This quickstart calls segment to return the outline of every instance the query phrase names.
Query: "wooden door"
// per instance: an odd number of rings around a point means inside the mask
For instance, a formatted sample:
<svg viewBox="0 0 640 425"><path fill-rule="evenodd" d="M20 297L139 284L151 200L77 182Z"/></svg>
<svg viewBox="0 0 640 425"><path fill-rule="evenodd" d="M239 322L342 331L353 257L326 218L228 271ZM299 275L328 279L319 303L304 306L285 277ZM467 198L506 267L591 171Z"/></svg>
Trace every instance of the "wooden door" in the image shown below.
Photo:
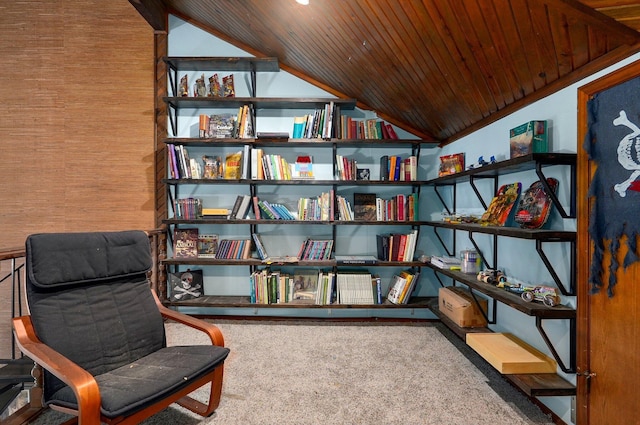
<svg viewBox="0 0 640 425"><path fill-rule="evenodd" d="M597 166L595 162L590 160L582 146L587 130L587 102L596 94L640 76L640 62L636 62L580 88L578 92L578 235L578 271L578 303L577 398L577 425L640 424L637 395L640 382L640 263L636 262L624 269L622 261L627 252L626 239L621 239L617 256L620 266L616 273L617 279L614 295L609 298L606 289L595 295L591 294L588 279L592 260L593 244L588 232L588 227L593 199L587 199L588 189ZM608 282L612 253L608 250L603 257L604 283ZM595 143L609 143L615 154L619 141L598 140ZM632 220L640 220L640 201L636 196L637 214ZM629 117L637 123L640 117Z"/></svg>

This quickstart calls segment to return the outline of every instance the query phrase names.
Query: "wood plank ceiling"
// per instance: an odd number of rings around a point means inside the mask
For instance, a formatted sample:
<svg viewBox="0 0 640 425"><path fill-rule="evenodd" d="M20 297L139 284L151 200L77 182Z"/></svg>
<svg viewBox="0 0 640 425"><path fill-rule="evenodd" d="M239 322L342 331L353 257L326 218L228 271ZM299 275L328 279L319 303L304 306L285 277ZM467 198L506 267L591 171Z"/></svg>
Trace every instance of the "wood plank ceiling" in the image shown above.
<svg viewBox="0 0 640 425"><path fill-rule="evenodd" d="M306 7L290 0L129 0L157 31L166 31L166 13L172 13L257 56L273 56L278 58L282 68L340 97L357 98L360 107L373 110L382 118L426 139L446 144L482 127L528 104L575 82L640 50L640 5L632 1L576 0L348 0L341 1L313 0Z"/></svg>

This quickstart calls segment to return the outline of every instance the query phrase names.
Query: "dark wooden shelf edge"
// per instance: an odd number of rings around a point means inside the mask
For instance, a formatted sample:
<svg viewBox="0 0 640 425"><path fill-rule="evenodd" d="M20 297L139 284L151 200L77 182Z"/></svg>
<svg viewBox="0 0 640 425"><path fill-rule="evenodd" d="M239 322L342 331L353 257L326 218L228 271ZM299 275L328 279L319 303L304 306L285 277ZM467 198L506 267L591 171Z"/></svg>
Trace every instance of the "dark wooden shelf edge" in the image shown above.
<svg viewBox="0 0 640 425"><path fill-rule="evenodd" d="M464 171L451 175L439 177L431 180L426 183L429 185L448 185L469 180L471 176L482 178L483 177L494 177L500 175L509 174L522 171L535 169L536 164L549 165L576 165L577 154L573 153L555 153L534 153L511 159L501 161L481 167Z"/></svg>
<svg viewBox="0 0 640 425"><path fill-rule="evenodd" d="M510 293L505 290L498 288L475 279L475 276L451 270L441 269L430 264L425 264L425 266L432 269L436 272L449 277L483 294L507 305L524 314L545 319L572 319L576 317L576 311L572 308L561 305L553 307L549 307L537 302L527 302L521 299L518 295Z"/></svg>
<svg viewBox="0 0 640 425"><path fill-rule="evenodd" d="M190 138L168 137L162 140L166 144L174 144L203 147L222 146L249 145L260 147L325 147L330 148L332 145L353 147L354 146L367 146L376 145L385 146L392 145L400 147L403 146L415 146L419 145L436 146L437 142L421 139L341 139L337 138L323 139L301 138L272 139L262 138Z"/></svg>
<svg viewBox="0 0 640 425"><path fill-rule="evenodd" d="M302 303L257 304L250 302L250 298L245 296L205 296L201 298L177 302L166 301L165 305L169 307L186 307L243 308L259 308L272 309L276 308L313 309L429 309L429 303L433 297L412 297L410 303L398 305L390 303L376 304L337 304L321 305Z"/></svg>
<svg viewBox="0 0 640 425"><path fill-rule="evenodd" d="M576 395L576 389L574 385L557 374L550 373L548 374L502 374L503 377L530 397L551 396L571 396ZM466 342L466 335L470 333L482 333L493 332L488 327L468 328L463 328L457 325L439 310L438 298L428 301L429 309L440 319L442 323L462 340Z"/></svg>
<svg viewBox="0 0 640 425"><path fill-rule="evenodd" d="M264 262L256 258L246 259L222 259L200 258L188 258L180 259L171 258L161 260L163 264L172 265L206 265L229 266L286 266L297 267L301 266L308 267L332 267L345 268L360 267L364 268L369 267L422 267L427 264L417 261L406 262L404 261L379 261L373 264L353 263L343 263L339 264L334 260L303 260L292 262L277 262L275 261L270 263Z"/></svg>
<svg viewBox="0 0 640 425"><path fill-rule="evenodd" d="M577 394L576 388L573 384L556 374L549 373L543 374L520 374L502 375L510 382L529 396L533 397L552 396L573 396Z"/></svg>
<svg viewBox="0 0 640 425"><path fill-rule="evenodd" d="M425 224L437 228L444 228L461 231L466 231L474 233L479 233L533 240L547 241L552 242L567 242L576 240L576 232L572 231L543 229L526 229L514 227L484 226L486 225L471 223L450 223L442 221L430 221Z"/></svg>

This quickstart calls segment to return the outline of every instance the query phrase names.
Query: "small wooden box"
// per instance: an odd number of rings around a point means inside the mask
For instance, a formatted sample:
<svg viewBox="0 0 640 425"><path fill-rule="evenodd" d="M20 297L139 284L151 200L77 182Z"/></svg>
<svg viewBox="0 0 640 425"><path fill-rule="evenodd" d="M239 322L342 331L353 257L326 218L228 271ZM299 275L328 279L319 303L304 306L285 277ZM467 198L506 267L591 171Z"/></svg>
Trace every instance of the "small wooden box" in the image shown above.
<svg viewBox="0 0 640 425"><path fill-rule="evenodd" d="M470 333L466 335L466 342L472 348L493 366L502 374L556 373L557 373L557 365L556 361L512 335L507 333Z"/></svg>

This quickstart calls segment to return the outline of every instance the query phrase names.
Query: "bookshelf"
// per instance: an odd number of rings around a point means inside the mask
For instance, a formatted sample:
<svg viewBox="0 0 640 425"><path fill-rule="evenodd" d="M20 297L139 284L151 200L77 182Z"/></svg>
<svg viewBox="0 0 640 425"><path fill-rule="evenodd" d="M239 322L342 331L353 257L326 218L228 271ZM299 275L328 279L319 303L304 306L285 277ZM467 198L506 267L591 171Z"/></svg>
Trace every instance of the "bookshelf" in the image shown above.
<svg viewBox="0 0 640 425"><path fill-rule="evenodd" d="M202 268L212 281L238 282L239 293L216 292L216 282L205 286L204 295L195 299L171 301L169 296L163 301L175 308L206 314L223 310L230 315L246 309L274 309L286 315L305 315L304 310L344 311L351 310L364 316L377 316L376 312L405 310L411 316L416 310L429 311L428 297L412 297L407 304L378 303L366 304L343 304L253 303L248 283L250 274L268 267L280 270L314 269L338 274L357 267L374 275L385 269L382 274L390 276L405 270L420 274L425 264L413 258L403 261L377 261L372 264L344 264L334 259L336 254L347 255L376 254L376 233L414 233L419 237L421 227L428 223L419 217L385 220L344 220L337 215L338 197L351 198L355 192L375 193L388 198L398 195L419 197L424 181L417 178L409 180L381 178L378 169L381 156L414 157L419 165L421 148L434 146L433 142L416 139L347 138L335 133L323 138L264 138L256 137L232 138L198 137L190 123L198 113L214 114L218 111L232 111L248 104L254 131L260 131L261 119L293 109L290 127L293 128L293 115L302 110L313 110L332 106L336 116L355 109L356 99L257 96L257 72L279 72L277 58L223 58L165 57L170 93L162 98L167 107L169 133L162 141L167 147L167 161L170 154L170 147L179 146L197 160L204 155L217 155L222 158L230 152L242 151L245 156L256 150L287 155L290 161L298 155L313 151L314 165L325 167L312 179L257 179L250 170L257 165L248 160L244 163L245 171L241 178L234 179L188 178L168 172L162 182L166 189L168 210L163 222L167 227L167 258L162 261L168 273L179 273L191 268ZM303 259L285 262L260 260L253 245L250 258L172 258L173 235L176 229L195 228L206 234L212 233L246 239L265 230L278 236L296 238L323 237L333 242L328 259ZM329 193L332 206L328 217L316 220L301 219L277 220L255 217L252 206L246 216L233 218L179 217L172 208L176 200L188 197L203 197L203 206L232 208L233 198L238 194L273 201L319 195ZM229 97L207 97L179 96L178 84L184 72L196 72L209 75L214 72L246 72L249 96ZM336 157L342 153L364 159L372 172L370 180L341 180L336 177L339 167ZM349 247L349 241L353 232L364 232L367 247ZM292 243L287 254L295 257L298 246ZM383 282L381 290L385 295L390 282ZM161 293L171 293L171 288L166 288ZM317 164L316 155L322 158Z"/></svg>
<svg viewBox="0 0 640 425"><path fill-rule="evenodd" d="M576 286L575 264L576 260L576 232L562 229L526 229L515 227L488 226L472 223L436 221L429 221L424 225L432 228L449 256L456 253L456 233L466 233L469 240L477 250L486 268L497 270L506 265L499 263L498 252L499 241L503 238L520 239L535 244L535 250L560 293L565 296L575 296ZM441 269L428 264L442 286L446 286L442 276L465 286L474 294L481 294L492 301L492 316L487 318L489 324L497 324L498 303L535 319L536 329L562 371L567 374L574 374L576 370L576 309L563 305L550 307L540 303L524 301L520 296L478 280L475 276L458 271ZM487 204L476 184L480 180L493 180L493 195L498 189L498 177L533 171L540 180L546 182L546 168L551 167L568 167L569 206L565 209L552 190L547 187L547 193L551 193L552 204L563 220L575 218L576 192L576 154L564 153L535 153L446 176L426 181L425 185L433 188L447 214L455 214L457 205L457 185L468 184L486 210ZM530 396L571 396L576 394L576 387L557 373L504 375L512 383ZM568 341L562 343L568 344L567 354L563 357L556 342L550 338L543 322L560 320L568 321ZM461 328L443 314L436 303L431 301L431 309L447 327L464 341L470 332L491 332L490 328ZM567 244L567 258L550 258L545 252L545 245ZM491 253L482 252L474 238L476 234L486 235L490 239ZM568 277L562 279L554 266L559 261L568 261ZM438 233L441 229L453 232L452 245L447 247L444 237ZM448 204L442 191L448 188L453 192Z"/></svg>

